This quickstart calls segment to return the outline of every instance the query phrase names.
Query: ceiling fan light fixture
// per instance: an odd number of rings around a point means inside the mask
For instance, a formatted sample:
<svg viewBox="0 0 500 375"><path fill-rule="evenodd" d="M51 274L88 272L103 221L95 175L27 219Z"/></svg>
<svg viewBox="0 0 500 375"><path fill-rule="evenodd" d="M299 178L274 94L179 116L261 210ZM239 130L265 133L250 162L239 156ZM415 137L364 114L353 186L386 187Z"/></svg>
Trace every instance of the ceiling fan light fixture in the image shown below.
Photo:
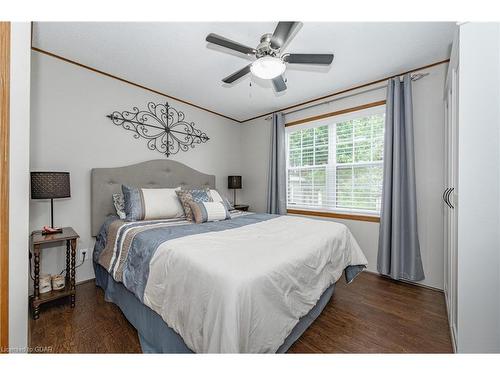
<svg viewBox="0 0 500 375"><path fill-rule="evenodd" d="M272 79L284 73L286 66L284 62L280 58L269 56L265 56L260 58L253 62L250 68L252 74L259 78L266 79Z"/></svg>

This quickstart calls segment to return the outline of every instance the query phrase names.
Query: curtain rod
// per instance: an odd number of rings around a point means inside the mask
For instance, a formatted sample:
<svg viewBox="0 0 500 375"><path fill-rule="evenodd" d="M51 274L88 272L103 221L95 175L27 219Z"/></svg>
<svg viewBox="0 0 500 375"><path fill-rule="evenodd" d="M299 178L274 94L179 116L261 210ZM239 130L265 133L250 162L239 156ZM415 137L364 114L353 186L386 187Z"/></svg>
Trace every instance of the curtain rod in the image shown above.
<svg viewBox="0 0 500 375"><path fill-rule="evenodd" d="M284 112L290 109L296 108L311 103L316 102L351 91L357 90L365 87L374 85L405 74L412 73L442 64L447 63L451 60L447 59L417 68L404 72L367 83L337 92L318 98L314 99L298 104L293 105L285 108L280 109L258 116L248 119L243 121L243 123L249 121L262 117L266 116L265 119L270 117L266 117L274 113L279 112ZM324 101L320 103L325 103Z"/></svg>
<svg viewBox="0 0 500 375"><path fill-rule="evenodd" d="M368 89L344 96L326 101L317 103L297 109L287 112L282 112L286 115L288 115L318 106L325 105L329 104L336 101L359 95L365 93L378 90L387 87L386 83L385 85L372 88L368 88ZM416 73L411 75L411 81L417 81L424 77L429 75L431 73ZM264 118L268 120L272 119L272 115L270 115ZM377 82L372 84L373 85L381 82Z"/></svg>
<svg viewBox="0 0 500 375"><path fill-rule="evenodd" d="M386 83L385 85L371 88L348 95L337 98L332 99L328 101L312 104L312 105L286 112L283 114L288 115L321 105L325 105L336 101L341 100L361 94L377 90L388 87ZM422 78L429 75L431 73L416 73L411 76L411 80L414 81L420 80ZM266 120L272 119L272 115L265 117Z"/></svg>

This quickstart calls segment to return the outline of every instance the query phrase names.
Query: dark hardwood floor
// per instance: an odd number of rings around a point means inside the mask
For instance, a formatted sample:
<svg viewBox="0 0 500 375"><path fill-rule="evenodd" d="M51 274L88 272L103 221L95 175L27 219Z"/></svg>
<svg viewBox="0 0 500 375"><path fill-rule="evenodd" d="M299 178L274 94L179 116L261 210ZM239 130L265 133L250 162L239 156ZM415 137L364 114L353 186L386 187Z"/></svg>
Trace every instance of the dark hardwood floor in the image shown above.
<svg viewBox="0 0 500 375"><path fill-rule="evenodd" d="M451 353L452 348L445 308L444 295L440 292L390 280L364 272L350 285L346 285L343 279L338 282L334 296L321 315L289 350L290 353ZM50 347L52 353L137 353L141 352L136 330L130 325L121 312L114 304L105 302L102 290L96 287L92 281L77 286L77 300L75 309L71 309L68 304L56 303L42 307L39 320L30 320L30 347Z"/></svg>

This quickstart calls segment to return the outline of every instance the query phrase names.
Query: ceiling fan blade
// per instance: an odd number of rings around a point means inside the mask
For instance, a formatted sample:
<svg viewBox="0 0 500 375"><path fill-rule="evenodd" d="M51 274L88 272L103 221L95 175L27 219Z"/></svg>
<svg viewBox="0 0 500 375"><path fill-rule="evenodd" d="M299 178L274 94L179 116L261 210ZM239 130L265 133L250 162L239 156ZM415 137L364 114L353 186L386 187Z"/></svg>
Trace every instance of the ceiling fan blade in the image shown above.
<svg viewBox="0 0 500 375"><path fill-rule="evenodd" d="M279 22L272 36L270 43L273 49L278 49L285 45L296 27L300 26L300 22Z"/></svg>
<svg viewBox="0 0 500 375"><path fill-rule="evenodd" d="M272 79L272 81L274 88L276 92L281 92L287 89L287 86L282 75L281 75Z"/></svg>
<svg viewBox="0 0 500 375"><path fill-rule="evenodd" d="M294 64L311 64L328 65L332 63L334 56L333 54L287 54L283 56L283 61Z"/></svg>
<svg viewBox="0 0 500 375"><path fill-rule="evenodd" d="M225 83L231 83L235 81L244 76L250 72L250 68L251 64L248 65L236 72L228 76L222 80Z"/></svg>
<svg viewBox="0 0 500 375"><path fill-rule="evenodd" d="M206 37L206 41L217 45L237 51L249 55L255 55L256 51L255 49L241 44L228 39L213 33L211 33Z"/></svg>

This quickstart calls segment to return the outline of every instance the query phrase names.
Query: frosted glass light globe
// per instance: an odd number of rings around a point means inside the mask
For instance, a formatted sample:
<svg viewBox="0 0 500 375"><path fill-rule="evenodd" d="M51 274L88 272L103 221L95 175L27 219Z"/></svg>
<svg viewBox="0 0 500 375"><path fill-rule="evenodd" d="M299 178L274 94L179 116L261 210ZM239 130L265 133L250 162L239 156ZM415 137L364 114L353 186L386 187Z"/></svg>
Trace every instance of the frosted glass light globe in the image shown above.
<svg viewBox="0 0 500 375"><path fill-rule="evenodd" d="M253 62L250 68L252 74L260 78L265 79L271 79L276 77L280 75L285 71L286 67L285 63L279 58L270 56L264 56Z"/></svg>

